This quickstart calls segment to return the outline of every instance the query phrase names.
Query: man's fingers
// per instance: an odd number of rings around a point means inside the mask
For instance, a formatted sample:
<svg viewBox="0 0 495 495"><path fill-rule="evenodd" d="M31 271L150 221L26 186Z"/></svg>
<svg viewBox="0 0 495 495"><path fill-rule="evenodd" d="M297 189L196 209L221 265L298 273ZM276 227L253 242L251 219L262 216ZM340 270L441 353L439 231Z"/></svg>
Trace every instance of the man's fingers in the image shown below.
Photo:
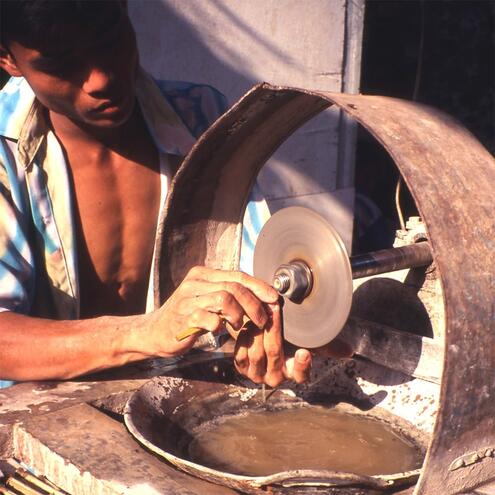
<svg viewBox="0 0 495 495"><path fill-rule="evenodd" d="M281 324L281 310L279 304L272 304L268 308L271 315L269 324L265 330L263 337L264 348L266 355L266 368L265 383L273 387L278 386L284 379L284 359L283 342Z"/></svg>
<svg viewBox="0 0 495 495"><path fill-rule="evenodd" d="M199 328L207 331L214 332L220 330L223 326L223 321L221 317L217 314L206 310L201 308L196 308L187 319L187 325L191 328Z"/></svg>
<svg viewBox="0 0 495 495"><path fill-rule="evenodd" d="M234 282L243 285L253 292L257 298L266 303L275 303L278 299L278 293L268 284L251 276L239 271L226 271L213 269L205 267L196 267L191 269L188 276L198 280L203 280L213 282Z"/></svg>
<svg viewBox="0 0 495 495"><path fill-rule="evenodd" d="M311 354L308 350L304 349L298 349L295 354L293 358L288 359L286 362L286 369L287 377L293 380L297 383L302 383L306 382L309 378L312 363Z"/></svg>
<svg viewBox="0 0 495 495"><path fill-rule="evenodd" d="M218 282L217 284L222 287L227 293L232 294L236 301L240 304L247 315L258 328L262 329L266 326L268 319L268 315L264 305L258 297L248 288L236 282Z"/></svg>
<svg viewBox="0 0 495 495"><path fill-rule="evenodd" d="M252 335L248 332L241 332L238 336L235 346L234 355L234 363L237 370L241 375L247 376L249 366L248 347L252 344L253 340Z"/></svg>
<svg viewBox="0 0 495 495"><path fill-rule="evenodd" d="M237 371L256 383L262 383L266 370L266 363L263 345L263 331L253 326L250 330L241 332L238 337L234 353L234 363Z"/></svg>
<svg viewBox="0 0 495 495"><path fill-rule="evenodd" d="M242 317L245 313L258 328L264 328L267 322L268 318L264 303L248 288L237 282L225 281L211 282L213 281L200 280L192 281L190 280L183 283L184 289L187 293L185 298L189 304L191 298L197 299L190 302L215 312L220 313L238 330L242 324ZM188 309L186 302L181 302L181 311L187 311Z"/></svg>
<svg viewBox="0 0 495 495"><path fill-rule="evenodd" d="M220 315L231 324L234 329L239 329L243 323L243 318L245 313L242 307L232 295L223 291L218 291L183 299L180 304L180 310L183 314L187 314L193 307L205 309L210 312L219 314Z"/></svg>
<svg viewBox="0 0 495 495"><path fill-rule="evenodd" d="M251 344L248 348L248 352L249 366L247 376L250 379L255 383L263 383L266 370L266 358L263 340L263 330L252 328L250 331L252 337ZM240 333L246 333L245 331Z"/></svg>

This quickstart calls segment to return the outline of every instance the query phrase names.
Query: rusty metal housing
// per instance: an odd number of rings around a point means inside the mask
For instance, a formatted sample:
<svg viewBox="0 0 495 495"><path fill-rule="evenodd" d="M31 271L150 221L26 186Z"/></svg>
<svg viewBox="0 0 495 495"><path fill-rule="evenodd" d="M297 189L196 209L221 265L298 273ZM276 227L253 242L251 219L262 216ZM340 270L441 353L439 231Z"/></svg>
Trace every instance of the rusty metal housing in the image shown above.
<svg viewBox="0 0 495 495"><path fill-rule="evenodd" d="M191 266L204 263L217 268L235 269L238 265L242 216L250 190L257 174L274 150L307 120L333 104L365 127L386 149L393 158L413 196L426 226L434 261L443 291L446 326L444 341L443 366L435 426L415 494L452 494L472 489L495 478L495 462L493 456L477 457L477 461L469 464L469 472L455 463L469 454L492 449L495 445L495 329L494 306L495 266L493 233L495 229L494 199L495 161L485 148L458 122L440 111L415 103L387 97L329 93L261 84L250 91L205 133L184 162L175 178L168 198L161 230L161 247L155 255L165 263L156 263L155 286L161 288L155 302L158 306L173 291ZM395 341L398 345L409 337L399 335ZM427 350L429 343L424 340L419 344Z"/></svg>

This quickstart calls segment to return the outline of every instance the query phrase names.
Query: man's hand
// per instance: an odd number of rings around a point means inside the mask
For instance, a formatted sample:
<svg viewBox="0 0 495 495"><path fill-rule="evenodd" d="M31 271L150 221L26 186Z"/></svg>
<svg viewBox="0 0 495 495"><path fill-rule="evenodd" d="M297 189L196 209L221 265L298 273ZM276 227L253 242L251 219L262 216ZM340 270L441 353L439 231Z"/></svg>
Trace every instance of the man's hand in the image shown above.
<svg viewBox="0 0 495 495"><path fill-rule="evenodd" d="M275 388L286 379L293 380L297 383L308 381L312 363L312 353L319 356L332 357L351 357L352 349L344 341L336 339L325 346L310 351L306 349L298 349L288 358L284 353L281 325L281 310L279 304L268 304L270 319L264 331L256 328L251 328L246 332L241 332L236 342L234 362L237 370L256 383L264 383Z"/></svg>
<svg viewBox="0 0 495 495"><path fill-rule="evenodd" d="M257 328L253 325L246 331L240 333L237 339L235 348L234 361L237 370L256 383L265 383L270 386L275 387L287 379L292 379L301 384L308 379L311 366L311 354L306 349L299 349L291 359L285 360L283 345L280 304L272 303L268 307L270 317L264 329Z"/></svg>
<svg viewBox="0 0 495 495"><path fill-rule="evenodd" d="M234 361L237 370L256 383L265 383L271 386L276 386L286 379L291 379L300 384L308 379L311 366L311 353L304 349L297 350L293 356L286 360L284 353L281 320L281 312L278 293L269 285L244 273L216 270L204 267L194 267L173 294L160 309L149 315L148 333L146 339L152 339L148 343L153 355L170 356L183 354L191 348L197 337L191 336L179 342L175 336L189 327L195 327L214 332L224 329L226 320L236 331L242 327L245 315L251 320L247 329L238 334L235 350Z"/></svg>
<svg viewBox="0 0 495 495"><path fill-rule="evenodd" d="M236 331L242 327L245 314L252 321L255 328L265 328L269 319L268 304L276 304L278 300L278 293L267 284L241 272L232 272L212 269L204 267L193 267L180 285L162 307L149 315L147 325L150 351L161 356L170 356L182 354L191 348L197 337L192 336L178 342L175 335L189 328L194 327L214 332L224 329L226 320Z"/></svg>

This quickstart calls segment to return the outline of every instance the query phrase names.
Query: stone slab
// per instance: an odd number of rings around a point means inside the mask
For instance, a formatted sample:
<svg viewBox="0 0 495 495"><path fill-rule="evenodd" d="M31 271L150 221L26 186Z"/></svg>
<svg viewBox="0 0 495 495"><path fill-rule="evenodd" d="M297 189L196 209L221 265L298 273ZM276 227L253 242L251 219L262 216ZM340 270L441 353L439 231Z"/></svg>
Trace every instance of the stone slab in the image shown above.
<svg viewBox="0 0 495 495"><path fill-rule="evenodd" d="M177 470L146 451L130 436L124 425L85 403L40 416L33 417L14 427L14 454L17 459L33 467L36 472L42 474L59 486L73 495L161 494L174 495L227 495L237 493L232 490L191 477Z"/></svg>

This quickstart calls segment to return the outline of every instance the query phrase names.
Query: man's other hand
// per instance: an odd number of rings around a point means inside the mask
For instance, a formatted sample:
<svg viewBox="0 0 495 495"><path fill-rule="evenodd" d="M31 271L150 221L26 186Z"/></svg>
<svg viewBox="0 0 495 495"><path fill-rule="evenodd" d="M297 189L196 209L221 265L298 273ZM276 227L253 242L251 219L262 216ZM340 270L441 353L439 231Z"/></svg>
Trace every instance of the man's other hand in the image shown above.
<svg viewBox="0 0 495 495"><path fill-rule="evenodd" d="M256 383L264 383L275 388L286 380L292 380L299 384L308 380L311 369L313 354L320 356L337 358L350 357L353 352L349 345L341 340L337 339L322 347L310 351L306 349L298 349L290 354L291 358L285 354L282 336L281 311L279 304L267 304L270 318L266 327L262 330L251 327L245 332L241 332L237 339L235 348L234 361L237 370L242 374Z"/></svg>

